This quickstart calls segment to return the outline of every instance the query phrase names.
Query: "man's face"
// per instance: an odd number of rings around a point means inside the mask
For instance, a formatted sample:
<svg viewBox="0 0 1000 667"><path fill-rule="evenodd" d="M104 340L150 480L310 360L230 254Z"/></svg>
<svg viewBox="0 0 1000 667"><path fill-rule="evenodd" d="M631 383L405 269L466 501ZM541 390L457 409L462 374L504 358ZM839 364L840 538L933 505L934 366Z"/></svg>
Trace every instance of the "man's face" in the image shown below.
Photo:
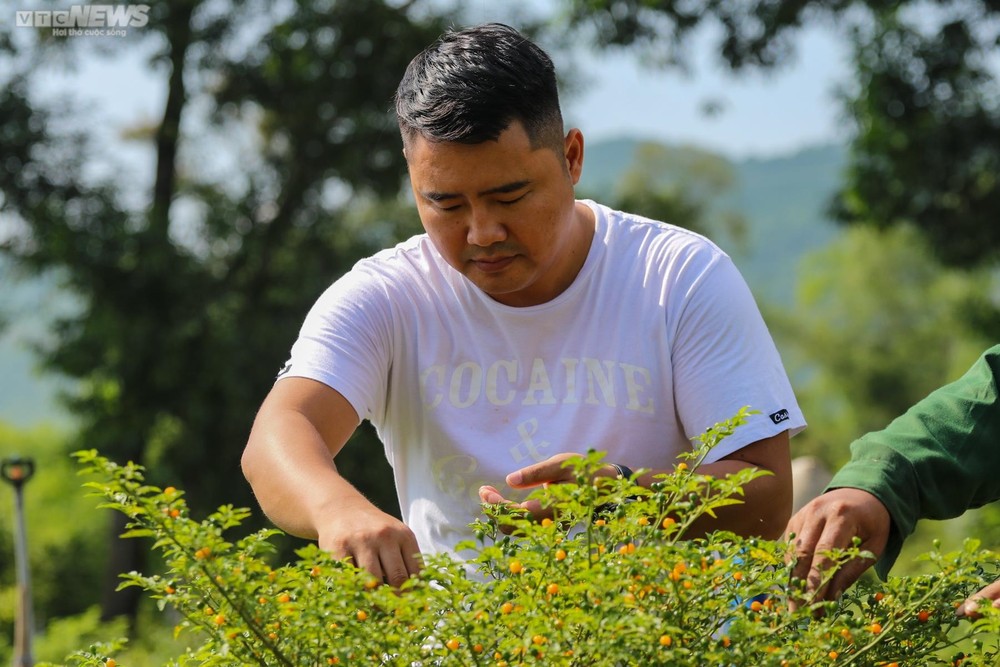
<svg viewBox="0 0 1000 667"><path fill-rule="evenodd" d="M520 307L546 303L571 285L589 251L594 225L588 208L575 205L573 188L581 174L584 142L578 130L572 130L565 138L560 154L548 147L533 148L522 125L516 121L501 134L498 140L471 145L452 142L430 142L418 136L407 144L406 153L410 179L423 227L445 260L496 301L507 305Z"/></svg>

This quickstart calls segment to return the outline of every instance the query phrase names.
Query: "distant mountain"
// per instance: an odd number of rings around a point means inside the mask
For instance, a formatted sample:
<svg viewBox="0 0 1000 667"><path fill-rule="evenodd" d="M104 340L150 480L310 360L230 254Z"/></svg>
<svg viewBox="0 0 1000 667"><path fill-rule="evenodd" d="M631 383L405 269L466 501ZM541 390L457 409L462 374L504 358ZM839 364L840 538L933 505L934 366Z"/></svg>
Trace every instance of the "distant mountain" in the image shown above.
<svg viewBox="0 0 1000 667"><path fill-rule="evenodd" d="M843 170L846 164L846 149L840 146L824 146L805 150L786 157L763 160L755 159L737 162L738 184L733 201L733 207L744 214L748 222L748 247L745 253L734 253L734 259L759 297L769 301L788 303L793 294L796 274L803 256L828 244L840 234L840 228L827 214L828 207L841 182Z"/></svg>
<svg viewBox="0 0 1000 667"><path fill-rule="evenodd" d="M729 247L724 239L714 239L733 257L759 300L786 304L793 297L795 277L799 262L804 255L829 243L840 231L826 213L827 206L838 187L846 160L846 152L843 146L828 145L808 148L787 156L730 161L737 179L730 195L717 203L717 211L733 210L743 215L747 226L745 247ZM598 197L608 196L620 177L632 165L635 149L644 141L632 137L595 143L586 147L584 166L579 188ZM692 150L686 146L677 150Z"/></svg>
<svg viewBox="0 0 1000 667"><path fill-rule="evenodd" d="M837 146L822 146L777 158L732 161L736 182L730 196L718 203L718 211L735 210L743 214L747 224L746 248L728 247L722 239L716 239L733 257L759 301L784 305L792 298L797 265L806 253L824 246L837 236L838 229L823 212L837 187L845 161L845 150ZM65 424L69 419L56 402L56 393L66 383L38 374L30 345L44 337L46 322L65 305L50 281L17 281L0 259L0 322L7 321L8 326L0 331L0 420L22 427L45 421ZM609 195L618 179L630 167L639 139L622 139L588 144L580 190L600 199Z"/></svg>

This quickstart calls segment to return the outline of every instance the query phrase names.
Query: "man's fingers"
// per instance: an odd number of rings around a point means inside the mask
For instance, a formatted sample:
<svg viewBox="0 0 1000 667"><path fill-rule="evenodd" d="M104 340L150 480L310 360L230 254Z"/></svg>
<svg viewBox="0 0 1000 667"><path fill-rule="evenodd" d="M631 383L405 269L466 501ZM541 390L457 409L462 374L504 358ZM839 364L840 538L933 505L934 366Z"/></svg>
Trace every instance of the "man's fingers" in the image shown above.
<svg viewBox="0 0 1000 667"><path fill-rule="evenodd" d="M504 504L510 502L505 498L504 498L496 488L488 485L486 486L481 486L479 490L479 495L481 502L488 504Z"/></svg>
<svg viewBox="0 0 1000 667"><path fill-rule="evenodd" d="M553 517L552 509L544 506L540 501L532 499L521 502L516 502L506 499L492 486L485 485L479 488L479 497L483 503L495 505L506 505L509 510L519 510L535 521ZM502 524L498 527L505 534L511 534L515 527L507 524Z"/></svg>
<svg viewBox="0 0 1000 667"><path fill-rule="evenodd" d="M507 505L514 508L516 504L502 496L495 487L485 485L480 487L479 492L479 496L482 503L494 505ZM513 531L513 527L506 524L502 524L498 527L502 533L509 534Z"/></svg>
<svg viewBox="0 0 1000 667"><path fill-rule="evenodd" d="M849 548L857 535L861 540L861 548L870 551L878 557L884 551L891 523L888 511L879 499L871 493L858 489L846 487L829 491L809 502L791 518L786 529L786 538L794 534L794 563L791 576L805 582L801 598L795 601L797 607L805 601L811 602L836 599L873 563L872 559L856 558L842 564L836 571L837 564L825 553Z"/></svg>
<svg viewBox="0 0 1000 667"><path fill-rule="evenodd" d="M806 579L812 567L812 563L814 556L814 550L806 546L800 546L800 542L796 541L794 550L789 556L790 560L794 561L791 573L792 578L802 580Z"/></svg>
<svg viewBox="0 0 1000 667"><path fill-rule="evenodd" d="M788 601L791 611L797 610L801 606L805 606L828 599L833 599L836 576L826 579L833 564L827 557L817 554L801 554L792 575L793 585Z"/></svg>
<svg viewBox="0 0 1000 667"><path fill-rule="evenodd" d="M842 566L833 577L830 582L826 594L826 599L835 600L839 598L847 588L854 584L867 569L872 565L874 561L870 559L853 559Z"/></svg>
<svg viewBox="0 0 1000 667"><path fill-rule="evenodd" d="M546 518L550 518L553 516L553 512L551 508L544 505L539 501L534 499L532 499L516 504L517 507L528 512L529 516L536 521L540 521Z"/></svg>
<svg viewBox="0 0 1000 667"><path fill-rule="evenodd" d="M505 480L508 485L513 488L523 488L537 486L553 480L553 472L551 464L547 461L516 470L508 475ZM555 473L561 473L562 469L557 469Z"/></svg>
<svg viewBox="0 0 1000 667"><path fill-rule="evenodd" d="M415 541L413 542L414 551L410 552L406 552L403 554L406 567L409 574L411 576L418 574L423 568L423 563Z"/></svg>
<svg viewBox="0 0 1000 667"><path fill-rule="evenodd" d="M856 558L841 564L838 568L837 562L828 556L827 552L840 548L839 540L835 543L824 536L814 543L809 540L796 543L796 563L792 571L792 578L804 580L805 584L803 592L810 601L835 600L863 574L874 563L872 559Z"/></svg>
<svg viewBox="0 0 1000 667"><path fill-rule="evenodd" d="M824 525L821 523L810 527L803 525L801 532L797 532L790 527L787 533L795 533L793 544L794 550L790 557L795 560L792 571L792 577L797 579L806 580L813 566L813 561L817 556L817 543L822 535Z"/></svg>
<svg viewBox="0 0 1000 667"><path fill-rule="evenodd" d="M827 594L830 582L827 580L830 570L834 565L830 558L826 556L822 553L824 549L831 548L819 546L817 554L813 558L810 569L805 578L806 582L806 589L812 596L815 601L827 599Z"/></svg>
<svg viewBox="0 0 1000 667"><path fill-rule="evenodd" d="M421 564L416 537L408 527L397 519L380 513L358 517L342 530L319 536L318 544L336 559L349 559L355 567L367 571L376 581L388 583L398 587L411 576L420 572Z"/></svg>
<svg viewBox="0 0 1000 667"><path fill-rule="evenodd" d="M545 460L514 471L506 476L506 483L513 488L522 488L536 486L547 483L568 481L572 479L572 473L564 464L569 459L579 457L579 454L566 453L553 456Z"/></svg>
<svg viewBox="0 0 1000 667"><path fill-rule="evenodd" d="M834 564L825 552L836 547L836 531L831 531L831 526L823 521L810 525L790 526L788 533L794 532L793 528L799 527L801 531L794 539L794 564L791 572L792 578L804 582L804 587L801 591L802 596L797 602L810 602L823 600L834 594L833 585L836 581L836 576L826 580Z"/></svg>
<svg viewBox="0 0 1000 667"><path fill-rule="evenodd" d="M400 548L395 545L388 545L380 554L380 563L383 574L383 581L397 588L403 584L411 575L417 573L418 569L412 569Z"/></svg>
<svg viewBox="0 0 1000 667"><path fill-rule="evenodd" d="M412 534L407 536L402 536L402 541L386 540L378 550L360 549L351 557L356 566L369 572L377 581L390 584L394 587L399 587L410 577L419 573L422 567L422 563L419 557L419 549Z"/></svg>
<svg viewBox="0 0 1000 667"><path fill-rule="evenodd" d="M1000 580L998 580L985 587L978 593L977 597L983 597L988 598L995 603L999 601L1000 601Z"/></svg>
<svg viewBox="0 0 1000 667"><path fill-rule="evenodd" d="M992 603L993 607L1000 608L1000 579L985 587L962 603L955 611L958 616L974 619L979 618L980 614L978 612L982 605Z"/></svg>
<svg viewBox="0 0 1000 667"><path fill-rule="evenodd" d="M382 568L381 561L378 552L366 549L359 550L351 556L355 566L359 568L367 571L378 581L384 581L385 575Z"/></svg>
<svg viewBox="0 0 1000 667"><path fill-rule="evenodd" d="M539 500L529 500L521 502L514 502L503 497L494 487L484 486L479 488L479 497L483 503L496 505L500 504L507 505L510 509L526 511L529 515L536 519L540 519L551 515L551 511L546 509Z"/></svg>

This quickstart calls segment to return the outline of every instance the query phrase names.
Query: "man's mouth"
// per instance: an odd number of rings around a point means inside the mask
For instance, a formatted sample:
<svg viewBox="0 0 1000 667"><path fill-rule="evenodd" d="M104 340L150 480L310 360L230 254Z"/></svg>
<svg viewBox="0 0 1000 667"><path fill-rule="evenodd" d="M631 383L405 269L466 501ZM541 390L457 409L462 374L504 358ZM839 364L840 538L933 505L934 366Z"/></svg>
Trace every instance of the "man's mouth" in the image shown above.
<svg viewBox="0 0 1000 667"><path fill-rule="evenodd" d="M494 257L484 257L476 258L471 260L472 264L480 271L486 273L493 273L498 272L508 267L514 260L516 256L498 256Z"/></svg>

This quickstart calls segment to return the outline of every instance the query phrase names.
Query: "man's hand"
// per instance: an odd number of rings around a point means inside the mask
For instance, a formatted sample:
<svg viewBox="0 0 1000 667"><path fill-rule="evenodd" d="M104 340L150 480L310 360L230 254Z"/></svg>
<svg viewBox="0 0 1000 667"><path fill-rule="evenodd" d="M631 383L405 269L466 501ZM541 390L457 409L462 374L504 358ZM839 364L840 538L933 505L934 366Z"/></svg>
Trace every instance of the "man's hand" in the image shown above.
<svg viewBox="0 0 1000 667"><path fill-rule="evenodd" d="M957 608L956 612L958 616L968 617L974 619L979 617L978 610L982 605L988 602L982 598L992 601L992 606L996 608L1000 608L1000 579L987 586L974 595L969 597L964 603Z"/></svg>
<svg viewBox="0 0 1000 667"><path fill-rule="evenodd" d="M564 453L555 455L545 460L514 471L507 475L505 481L510 488L520 489L574 481L573 467L564 465L566 461L582 456L577 453ZM494 486L483 486L478 490L481 502L491 504L508 504L511 508L526 510L532 518L539 521L552 516L552 510L545 508L536 499L518 503L507 499ZM616 473L613 467L605 466L602 471L607 471L607 477L613 477Z"/></svg>
<svg viewBox="0 0 1000 667"><path fill-rule="evenodd" d="M398 586L420 570L419 549L414 535L406 525L375 507L337 471L334 461L360 421L358 414L343 395L323 383L305 378L284 378L275 384L258 413L242 459L243 470L264 512L277 526L296 536L317 540L320 547L339 559L350 557L356 566L367 570L378 580Z"/></svg>
<svg viewBox="0 0 1000 667"><path fill-rule="evenodd" d="M851 488L839 488L828 492L814 499L800 510L790 519L785 532L786 540L794 533L795 561L791 576L806 580L806 590L816 601L836 599L876 561L869 559L857 559L846 564L825 584L824 577L833 564L823 552L833 549L850 547L855 536L861 539L860 548L872 552L877 558L885 551L891 525L891 518L884 505L873 495L863 490Z"/></svg>
<svg viewBox="0 0 1000 667"><path fill-rule="evenodd" d="M415 536L407 526L396 518L382 512L363 500L355 506L337 508L337 518L326 523L319 536L318 545L338 559L350 557L355 565L368 571L378 580L398 587L412 575L418 574L422 566L418 555L419 550Z"/></svg>

